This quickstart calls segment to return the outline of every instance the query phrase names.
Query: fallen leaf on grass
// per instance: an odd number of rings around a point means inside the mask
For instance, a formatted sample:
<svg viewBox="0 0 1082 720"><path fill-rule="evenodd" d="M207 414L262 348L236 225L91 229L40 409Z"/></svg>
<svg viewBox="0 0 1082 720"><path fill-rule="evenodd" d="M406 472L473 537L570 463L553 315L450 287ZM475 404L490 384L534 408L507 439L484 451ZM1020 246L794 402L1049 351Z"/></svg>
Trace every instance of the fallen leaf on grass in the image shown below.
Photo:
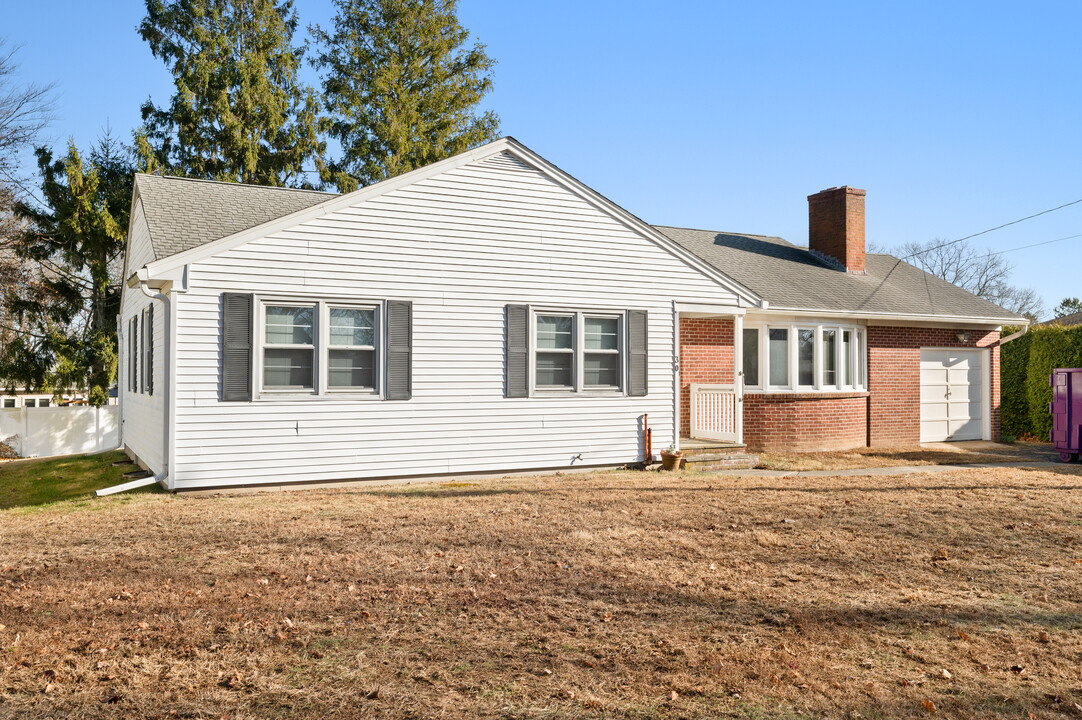
<svg viewBox="0 0 1082 720"><path fill-rule="evenodd" d="M939 671L939 676L944 679L952 679L952 674L946 669L944 668Z"/></svg>
<svg viewBox="0 0 1082 720"><path fill-rule="evenodd" d="M927 699L922 702L922 707L928 712L934 714L938 711L933 701Z"/></svg>

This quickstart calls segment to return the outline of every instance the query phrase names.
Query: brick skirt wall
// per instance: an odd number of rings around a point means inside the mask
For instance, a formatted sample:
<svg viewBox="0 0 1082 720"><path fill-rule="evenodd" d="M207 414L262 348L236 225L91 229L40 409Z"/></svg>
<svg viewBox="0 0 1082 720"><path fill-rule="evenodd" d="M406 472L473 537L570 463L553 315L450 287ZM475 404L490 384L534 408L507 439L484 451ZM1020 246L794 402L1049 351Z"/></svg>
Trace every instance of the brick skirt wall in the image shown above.
<svg viewBox="0 0 1082 720"><path fill-rule="evenodd" d="M801 452L849 449L866 446L867 440L868 392L823 394L797 393L744 394L744 441L752 451L794 451Z"/></svg>
<svg viewBox="0 0 1082 720"><path fill-rule="evenodd" d="M1000 424L999 331L984 333L969 329L967 342L961 344L957 339L958 330L951 328L920 328L869 326L868 331L868 388L871 394L869 409L869 445L874 446L909 445L920 443L920 347L947 348L951 347L990 348L990 369L991 387L983 389L990 394L991 440L999 441Z"/></svg>
<svg viewBox="0 0 1082 720"><path fill-rule="evenodd" d="M734 383L734 321L730 318L680 318L680 420L681 436L690 437L690 387L691 383L724 384L730 385Z"/></svg>

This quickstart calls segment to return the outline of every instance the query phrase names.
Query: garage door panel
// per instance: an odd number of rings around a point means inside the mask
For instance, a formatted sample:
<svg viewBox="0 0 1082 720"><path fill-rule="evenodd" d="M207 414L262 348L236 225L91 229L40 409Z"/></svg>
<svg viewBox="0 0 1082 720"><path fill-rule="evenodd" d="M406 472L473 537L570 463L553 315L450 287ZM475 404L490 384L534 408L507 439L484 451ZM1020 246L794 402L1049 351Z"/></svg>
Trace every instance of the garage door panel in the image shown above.
<svg viewBox="0 0 1082 720"><path fill-rule="evenodd" d="M966 420L950 420L950 436L952 440L979 440L982 436L982 430L980 418L973 418Z"/></svg>
<svg viewBox="0 0 1082 720"><path fill-rule="evenodd" d="M978 385L980 382L980 368L971 368L967 369L961 368L950 368L947 373L947 380L951 385L964 384L971 384Z"/></svg>
<svg viewBox="0 0 1082 720"><path fill-rule="evenodd" d="M922 384L934 384L945 385L948 381L948 370L943 367L930 367L922 366L920 375Z"/></svg>
<svg viewBox="0 0 1082 720"><path fill-rule="evenodd" d="M922 441L927 441L923 438L936 437L945 438L949 436L950 432L949 423L946 419L940 420L921 420L921 435Z"/></svg>
<svg viewBox="0 0 1082 720"><path fill-rule="evenodd" d="M931 349L922 349L920 353L920 415L921 441L930 441L980 439L983 435L983 412L986 392L983 387L982 358L981 351Z"/></svg>
<svg viewBox="0 0 1082 720"><path fill-rule="evenodd" d="M948 405L946 401L931 403L926 403L922 405L921 419L929 421L938 420L945 420L949 418Z"/></svg>
<svg viewBox="0 0 1082 720"><path fill-rule="evenodd" d="M941 401L945 402L946 396L946 385L942 384L926 385L922 384L920 391L920 399L922 403L931 403Z"/></svg>

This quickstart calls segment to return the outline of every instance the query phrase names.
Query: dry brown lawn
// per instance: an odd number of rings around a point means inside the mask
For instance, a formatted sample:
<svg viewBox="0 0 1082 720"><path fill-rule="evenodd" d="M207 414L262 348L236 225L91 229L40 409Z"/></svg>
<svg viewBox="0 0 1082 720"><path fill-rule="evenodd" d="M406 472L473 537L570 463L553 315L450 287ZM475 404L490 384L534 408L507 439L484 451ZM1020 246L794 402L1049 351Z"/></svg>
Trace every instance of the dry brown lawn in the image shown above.
<svg viewBox="0 0 1082 720"><path fill-rule="evenodd" d="M419 486L208 497L154 495L75 502L0 512L0 715L20 717L617 718L781 717L1082 718L1082 467L1047 470L973 470L892 477L754 478L621 472Z"/></svg>
<svg viewBox="0 0 1082 720"><path fill-rule="evenodd" d="M1012 462L1055 462L1059 460L1058 452L1054 452L1049 443L1029 442L1018 442L1010 445L998 444L989 449L973 450L962 444L939 444L932 446L923 446L879 448L860 448L842 451L794 453L759 453L758 468L791 471L855 469L894 466L965 465Z"/></svg>

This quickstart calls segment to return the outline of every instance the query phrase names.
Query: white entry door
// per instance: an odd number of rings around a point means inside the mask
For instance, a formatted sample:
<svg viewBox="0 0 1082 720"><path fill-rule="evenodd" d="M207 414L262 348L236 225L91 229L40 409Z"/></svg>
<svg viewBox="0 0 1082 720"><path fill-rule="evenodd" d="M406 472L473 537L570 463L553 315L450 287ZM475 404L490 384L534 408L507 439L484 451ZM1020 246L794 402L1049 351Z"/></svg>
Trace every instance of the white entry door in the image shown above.
<svg viewBox="0 0 1082 720"><path fill-rule="evenodd" d="M932 442L952 440L981 440L984 436L985 377L982 366L983 351L977 350L922 348L920 360L920 442Z"/></svg>

